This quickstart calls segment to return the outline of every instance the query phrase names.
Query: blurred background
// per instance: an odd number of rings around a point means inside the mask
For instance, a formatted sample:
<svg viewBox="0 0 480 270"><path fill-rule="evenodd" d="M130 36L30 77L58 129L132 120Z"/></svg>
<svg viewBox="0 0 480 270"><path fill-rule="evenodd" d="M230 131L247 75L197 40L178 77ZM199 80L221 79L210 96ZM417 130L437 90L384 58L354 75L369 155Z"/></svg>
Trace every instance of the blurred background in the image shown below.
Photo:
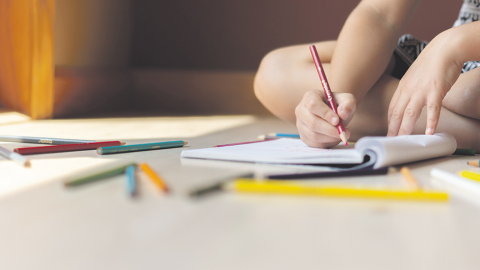
<svg viewBox="0 0 480 270"><path fill-rule="evenodd" d="M245 0L241 1L209 0L170 1L160 0L56 0L54 36L55 54L55 118L124 115L200 115L223 114L252 114L263 115L268 113L255 98L253 92L253 80L255 72L263 56L270 51L278 47L324 40L336 39L344 21L359 1L355 0L333 1L294 0ZM406 31L424 40L431 40L435 35L452 26L457 16L462 1L444 1L424 0Z"/></svg>

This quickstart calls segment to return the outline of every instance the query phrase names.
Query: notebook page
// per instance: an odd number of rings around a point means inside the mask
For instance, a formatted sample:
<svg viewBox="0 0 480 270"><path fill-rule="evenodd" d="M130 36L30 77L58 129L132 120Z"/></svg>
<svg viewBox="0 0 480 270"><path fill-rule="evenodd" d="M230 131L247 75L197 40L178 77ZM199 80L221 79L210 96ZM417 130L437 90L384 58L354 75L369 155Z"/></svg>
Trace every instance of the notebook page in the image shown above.
<svg viewBox="0 0 480 270"><path fill-rule="evenodd" d="M284 138L280 139L256 143L222 147L188 150L182 151L181 157L187 158L211 159L249 162L264 163L299 164L360 164L363 160L363 155L361 155L354 149L325 149L313 148L308 146L300 140L296 139L291 139Z"/></svg>
<svg viewBox="0 0 480 270"><path fill-rule="evenodd" d="M455 151L457 146L455 138L451 135L446 133L437 133L433 135L408 135L392 137L365 137L359 140L355 147L360 153L365 153L366 150L371 150L375 152L377 156L377 160L373 168L377 168L422 160L449 155Z"/></svg>

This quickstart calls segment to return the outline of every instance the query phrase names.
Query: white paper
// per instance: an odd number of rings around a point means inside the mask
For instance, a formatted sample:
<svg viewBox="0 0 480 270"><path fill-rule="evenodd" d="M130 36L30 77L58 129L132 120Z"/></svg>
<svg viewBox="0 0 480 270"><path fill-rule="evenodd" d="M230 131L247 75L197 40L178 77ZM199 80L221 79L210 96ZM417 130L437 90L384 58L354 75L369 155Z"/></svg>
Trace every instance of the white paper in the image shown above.
<svg viewBox="0 0 480 270"><path fill-rule="evenodd" d="M449 155L453 153L456 149L457 144L456 141L452 135L445 133L437 133L433 135L408 135L392 137L365 137L359 140L355 147L360 153L365 153L366 150L370 150L376 152L377 158L374 168L377 168L422 160Z"/></svg>
<svg viewBox="0 0 480 270"><path fill-rule="evenodd" d="M456 142L453 136L442 133L432 135L412 135L392 137L366 137L359 140L354 149L327 149L313 148L308 146L300 140L283 138L281 139L256 143L222 147L191 150L184 150L181 156L184 158L192 158L237 161L263 163L294 164L359 164L363 162L365 152L369 150L376 153L376 160L374 168L382 167L416 161L448 155L453 153L456 148Z"/></svg>
<svg viewBox="0 0 480 270"><path fill-rule="evenodd" d="M360 164L363 160L363 156L354 149L327 149L313 148L308 146L299 139L293 139L284 138L280 139L256 143L246 144L231 146L182 151L182 157L187 158L211 159L237 161L249 162L266 163L295 164Z"/></svg>

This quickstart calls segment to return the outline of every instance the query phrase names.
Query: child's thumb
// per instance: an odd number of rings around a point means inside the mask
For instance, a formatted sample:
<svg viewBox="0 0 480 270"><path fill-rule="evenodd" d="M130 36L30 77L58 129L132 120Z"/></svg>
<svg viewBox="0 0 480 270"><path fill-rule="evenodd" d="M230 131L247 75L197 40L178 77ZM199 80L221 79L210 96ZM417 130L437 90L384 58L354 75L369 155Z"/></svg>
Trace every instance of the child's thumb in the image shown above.
<svg viewBox="0 0 480 270"><path fill-rule="evenodd" d="M347 93L339 93L336 98L337 104L338 102L337 110L339 117L343 120L350 120L354 113L356 109L356 101L355 97L351 94Z"/></svg>

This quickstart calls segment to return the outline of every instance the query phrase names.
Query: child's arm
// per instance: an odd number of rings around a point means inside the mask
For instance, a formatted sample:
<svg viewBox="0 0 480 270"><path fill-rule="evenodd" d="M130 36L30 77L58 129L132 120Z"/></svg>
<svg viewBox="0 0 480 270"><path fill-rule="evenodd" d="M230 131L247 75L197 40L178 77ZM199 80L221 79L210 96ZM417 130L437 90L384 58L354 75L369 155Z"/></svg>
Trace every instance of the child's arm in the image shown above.
<svg viewBox="0 0 480 270"><path fill-rule="evenodd" d="M356 106L357 101L361 101L365 95L373 86L384 72L390 60L397 41L415 10L420 0L363 0L349 16L341 32L334 51L331 63L329 80L331 85L332 91L353 94L353 97L346 96L342 99L336 99L339 115L346 125L352 119ZM321 91L311 91L306 93L295 111L298 130L303 141L314 147L330 147L336 145L340 140L335 127L339 120L325 102Z"/></svg>
<svg viewBox="0 0 480 270"><path fill-rule="evenodd" d="M389 128L388 135L392 136L399 135L410 134L424 106L426 106L427 111L426 134L432 134L435 132L439 118L442 101L447 93L458 79L465 61L480 60L480 22L473 22L464 25L449 29L436 36L419 56L403 77L392 99L389 109Z"/></svg>
<svg viewBox="0 0 480 270"><path fill-rule="evenodd" d="M349 16L339 36L332 59L331 66L331 75L329 79L333 91L340 92L347 92L353 94L359 102L378 80L387 67L398 39L409 21L420 1L418 0L363 0Z"/></svg>

